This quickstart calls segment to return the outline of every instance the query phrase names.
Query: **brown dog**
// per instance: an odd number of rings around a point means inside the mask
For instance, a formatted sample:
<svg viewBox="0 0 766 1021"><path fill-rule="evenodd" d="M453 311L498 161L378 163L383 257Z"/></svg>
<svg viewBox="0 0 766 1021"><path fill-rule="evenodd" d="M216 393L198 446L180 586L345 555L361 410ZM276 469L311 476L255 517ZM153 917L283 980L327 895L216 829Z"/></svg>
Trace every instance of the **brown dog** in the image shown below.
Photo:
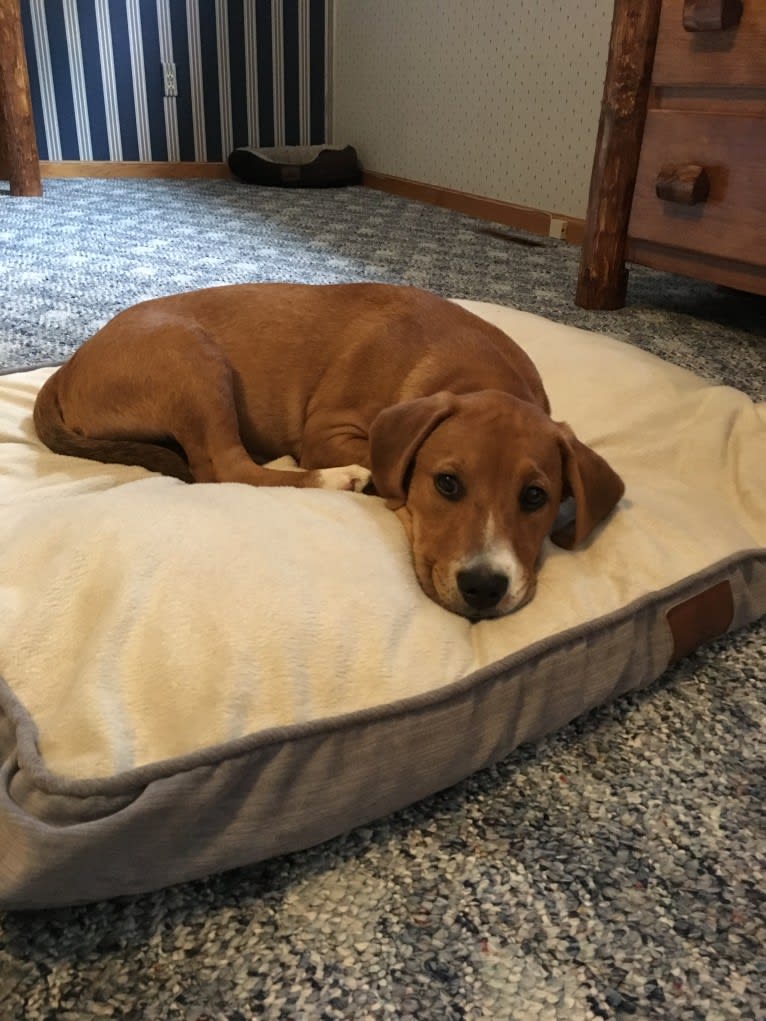
<svg viewBox="0 0 766 1021"><path fill-rule="evenodd" d="M40 439L56 452L108 462L135 464L191 482L241 482L259 486L305 486L361 490L370 483L400 517L412 547L416 573L424 592L447 609L474 619L502 615L524 604L534 593L537 559L564 497L575 496L576 521L551 537L566 548L583 541L620 500L623 482L598 454L577 440L567 425L552 421L541 379L529 357L500 330L448 300L414 288L374 284L329 285L247 284L214 288L148 301L116 315L43 385L33 417ZM290 454L306 472L269 470L258 463Z"/></svg>

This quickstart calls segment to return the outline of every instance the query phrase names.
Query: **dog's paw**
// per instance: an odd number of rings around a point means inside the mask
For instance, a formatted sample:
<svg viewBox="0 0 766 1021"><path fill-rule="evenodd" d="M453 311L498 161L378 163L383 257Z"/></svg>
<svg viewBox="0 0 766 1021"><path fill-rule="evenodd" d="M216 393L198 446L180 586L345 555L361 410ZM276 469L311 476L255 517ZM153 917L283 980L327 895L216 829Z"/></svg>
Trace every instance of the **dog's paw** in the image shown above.
<svg viewBox="0 0 766 1021"><path fill-rule="evenodd" d="M319 488L347 491L362 492L371 480L371 471L359 465L348 465L346 466L318 470Z"/></svg>

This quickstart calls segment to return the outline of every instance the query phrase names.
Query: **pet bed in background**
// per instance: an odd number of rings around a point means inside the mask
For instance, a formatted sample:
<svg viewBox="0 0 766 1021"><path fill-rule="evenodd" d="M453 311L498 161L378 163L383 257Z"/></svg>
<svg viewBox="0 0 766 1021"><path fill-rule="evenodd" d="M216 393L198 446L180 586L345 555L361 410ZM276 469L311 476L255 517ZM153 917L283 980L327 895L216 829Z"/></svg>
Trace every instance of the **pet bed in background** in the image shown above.
<svg viewBox="0 0 766 1021"><path fill-rule="evenodd" d="M243 147L233 150L228 159L229 168L235 176L248 183L270 186L301 187L337 187L359 183L361 179L361 167L355 149L349 145L315 145L311 146L292 146L257 148Z"/></svg>
<svg viewBox="0 0 766 1021"><path fill-rule="evenodd" d="M626 498L585 548L571 553L546 543L536 598L510 617L473 624L428 600L416 582L403 529L379 498L318 490L256 489L236 484L191 486L132 467L105 465L51 454L36 438L30 417L46 368L0 377L0 904L7 908L57 905L145 891L313 845L446 787L606 700L648 684L699 644L766 613L766 407L623 343L499 306L462 302L516 338L540 367L557 418L568 420L582 440L598 449L626 480Z"/></svg>

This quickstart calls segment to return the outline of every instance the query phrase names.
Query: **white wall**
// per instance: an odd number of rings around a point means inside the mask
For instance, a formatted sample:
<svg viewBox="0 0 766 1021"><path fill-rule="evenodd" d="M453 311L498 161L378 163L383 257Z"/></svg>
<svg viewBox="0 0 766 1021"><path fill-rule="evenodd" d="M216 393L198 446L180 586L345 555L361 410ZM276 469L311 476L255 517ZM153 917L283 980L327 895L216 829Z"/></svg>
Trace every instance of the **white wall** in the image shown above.
<svg viewBox="0 0 766 1021"><path fill-rule="evenodd" d="M364 169L571 216L585 215L607 56L613 0L335 0L333 139L357 147Z"/></svg>

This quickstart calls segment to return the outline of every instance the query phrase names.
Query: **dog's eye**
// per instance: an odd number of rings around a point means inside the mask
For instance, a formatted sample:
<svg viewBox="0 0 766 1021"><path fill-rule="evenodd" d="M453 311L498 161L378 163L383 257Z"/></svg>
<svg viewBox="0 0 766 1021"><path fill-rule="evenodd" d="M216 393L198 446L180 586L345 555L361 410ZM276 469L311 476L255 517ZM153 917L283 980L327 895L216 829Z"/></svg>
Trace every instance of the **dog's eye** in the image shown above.
<svg viewBox="0 0 766 1021"><path fill-rule="evenodd" d="M461 482L455 475L444 473L439 473L434 478L434 484L437 491L446 499L454 501L460 499L463 494L463 488Z"/></svg>
<svg viewBox="0 0 766 1021"><path fill-rule="evenodd" d="M523 511L533 511L541 508L548 501L548 496L545 490L535 485L531 485L524 488L520 495L520 504Z"/></svg>

